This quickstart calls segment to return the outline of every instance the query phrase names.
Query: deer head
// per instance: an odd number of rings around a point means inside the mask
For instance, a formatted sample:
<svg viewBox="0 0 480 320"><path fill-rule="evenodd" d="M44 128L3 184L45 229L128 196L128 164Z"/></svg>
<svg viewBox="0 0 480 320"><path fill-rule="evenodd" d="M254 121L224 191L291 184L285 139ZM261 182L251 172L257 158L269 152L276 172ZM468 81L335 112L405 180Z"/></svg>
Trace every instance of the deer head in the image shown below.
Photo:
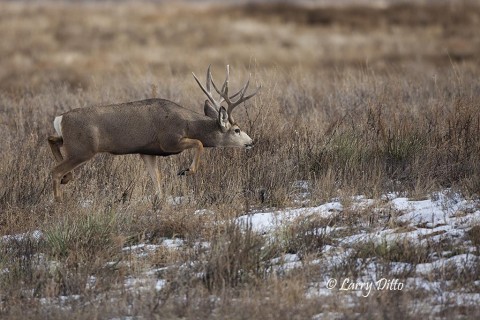
<svg viewBox="0 0 480 320"><path fill-rule="evenodd" d="M204 112L206 116L218 120L218 124L222 132L225 136L226 142L229 146L244 146L250 149L253 145L253 140L243 131L240 128L232 116L232 111L239 105L256 95L261 88L260 85L252 94L245 96L250 80L250 78L240 90L229 97L229 65L226 66L226 78L220 91L213 81L211 71L211 66L208 66L206 78L206 87L204 87L194 73L192 73L197 83L209 99L205 101L204 108ZM213 97L211 90L211 85L220 96L218 100ZM224 101L227 105L227 109L221 105Z"/></svg>

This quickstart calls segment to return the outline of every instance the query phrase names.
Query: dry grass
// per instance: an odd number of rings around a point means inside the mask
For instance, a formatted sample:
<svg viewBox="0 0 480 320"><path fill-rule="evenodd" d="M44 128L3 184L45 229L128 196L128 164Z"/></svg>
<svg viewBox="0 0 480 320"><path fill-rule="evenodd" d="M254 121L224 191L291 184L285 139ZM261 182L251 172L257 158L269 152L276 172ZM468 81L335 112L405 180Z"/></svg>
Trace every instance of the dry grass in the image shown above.
<svg viewBox="0 0 480 320"><path fill-rule="evenodd" d="M449 5L411 7L407 5L385 8L310 9L277 4L225 6L141 3L55 3L1 2L0 7L0 182L0 235L42 230L45 236L39 241L28 238L11 243L0 242L0 316L8 318L110 318L128 316L152 318L306 319L323 312L339 313L342 318L358 318L357 312L304 296L312 279L323 279L314 266L280 276L270 269L269 262L273 257L291 252L300 253L307 259L321 257L322 246L332 243L328 237L314 232L321 226L344 223L354 227L353 221L298 220L272 243L248 228L246 232L229 219L260 208L298 206L298 180L309 182L309 203L323 203L326 199L362 194L375 198L389 191L420 197L444 188L458 190L467 197L478 197L480 190L480 83L479 79L480 43L480 8L467 2ZM207 150L199 174L184 179L175 175L190 159L191 153L160 160L165 198L153 199L153 186L137 155L117 157L102 154L75 172L76 180L64 187L66 201L60 205L53 203L49 171L54 163L45 138L53 132L52 119L56 114L75 108L151 97L154 84L157 96L173 100L199 112L204 98L191 77L191 71L201 75L211 62L217 79L228 62L237 86L251 73L253 82L264 86L259 96L235 114L245 130L259 143L253 150ZM387 269L390 261L426 261L430 249L407 242L389 248L376 245L357 247L356 259L382 258ZM409 293L379 294L359 309L371 319L415 317L399 310L417 297ZM182 250L167 248L145 258L121 248L140 243L159 243L166 238L183 239L186 244ZM160 268L158 278L167 279L168 286L159 292L152 286L133 291L124 281L151 268ZM439 280L457 280L463 276L452 269L451 274L439 276ZM466 314L465 310L445 308L444 317ZM351 264L338 271L339 275L358 273ZM468 235L478 248L478 225ZM469 270L468 279L478 279L479 270ZM367 220L377 220L367 210L360 215ZM208 241L209 249L198 245ZM478 309L467 312L478 315Z"/></svg>

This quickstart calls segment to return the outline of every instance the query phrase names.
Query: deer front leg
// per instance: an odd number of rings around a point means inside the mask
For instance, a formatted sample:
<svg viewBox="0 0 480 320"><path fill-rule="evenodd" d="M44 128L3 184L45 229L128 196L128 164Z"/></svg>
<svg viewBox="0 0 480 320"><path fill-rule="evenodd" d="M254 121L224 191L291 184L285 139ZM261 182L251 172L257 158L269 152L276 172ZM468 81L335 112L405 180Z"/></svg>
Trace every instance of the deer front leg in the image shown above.
<svg viewBox="0 0 480 320"><path fill-rule="evenodd" d="M200 140L187 138L182 138L180 141L180 145L183 151L184 150L194 148L195 148L195 153L193 161L189 168L185 169L182 170L178 172L178 175L191 175L195 174L198 168L200 160L200 158L203 152L203 145L201 141Z"/></svg>

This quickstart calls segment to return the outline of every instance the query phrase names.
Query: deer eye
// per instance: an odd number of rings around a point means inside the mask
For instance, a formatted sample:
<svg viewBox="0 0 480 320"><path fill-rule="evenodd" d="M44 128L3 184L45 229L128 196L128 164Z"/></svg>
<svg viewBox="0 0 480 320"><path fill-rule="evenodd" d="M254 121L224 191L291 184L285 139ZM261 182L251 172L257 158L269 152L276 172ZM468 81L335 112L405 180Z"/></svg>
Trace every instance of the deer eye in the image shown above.
<svg viewBox="0 0 480 320"><path fill-rule="evenodd" d="M241 130L237 128L237 129L234 130L235 133L240 134Z"/></svg>

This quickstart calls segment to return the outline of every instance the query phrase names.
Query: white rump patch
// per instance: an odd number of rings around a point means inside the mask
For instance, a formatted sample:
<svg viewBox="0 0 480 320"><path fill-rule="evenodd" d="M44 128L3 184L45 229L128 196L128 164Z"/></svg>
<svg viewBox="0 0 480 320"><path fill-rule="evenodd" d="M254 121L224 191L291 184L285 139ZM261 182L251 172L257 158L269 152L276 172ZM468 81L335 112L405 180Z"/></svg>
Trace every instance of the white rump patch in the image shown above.
<svg viewBox="0 0 480 320"><path fill-rule="evenodd" d="M54 128L57 133L61 138L62 136L62 129L61 124L63 116L58 116L56 117L55 118L53 123L54 127Z"/></svg>

